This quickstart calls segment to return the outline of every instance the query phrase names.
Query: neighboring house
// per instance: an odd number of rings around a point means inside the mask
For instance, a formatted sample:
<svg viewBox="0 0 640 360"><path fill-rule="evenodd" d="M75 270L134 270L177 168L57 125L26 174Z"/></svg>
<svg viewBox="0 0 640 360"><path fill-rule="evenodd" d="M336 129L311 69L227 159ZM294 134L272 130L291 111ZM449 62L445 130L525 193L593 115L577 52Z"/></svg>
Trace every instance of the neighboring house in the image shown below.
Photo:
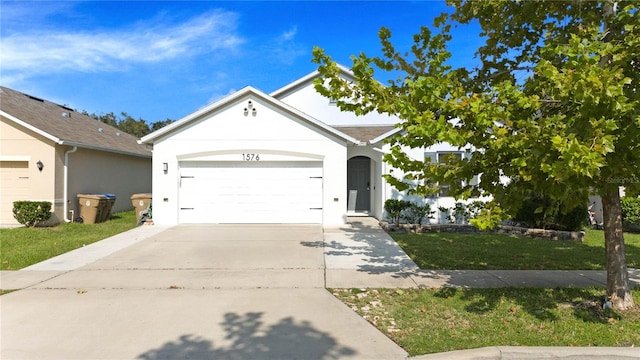
<svg viewBox="0 0 640 360"><path fill-rule="evenodd" d="M0 88L0 225L18 225L12 214L13 202L19 200L48 201L53 204L52 224L72 220L77 217L79 207L77 194L95 193L116 195L113 212L132 208L130 197L134 193L151 192L151 152L143 145L138 144L135 137L66 107L4 87Z"/></svg>
<svg viewBox="0 0 640 360"><path fill-rule="evenodd" d="M383 141L400 130L394 126L399 122L398 118L372 113L358 117L351 113L341 112L333 102L314 91L313 80L321 75L314 72L270 94L247 87L201 109L141 139L141 143L153 146L153 217L156 224L203 223L316 223L328 225L344 224L347 216L366 214L383 219L385 199L405 197L387 183L382 176L390 171L390 167L381 159L390 146ZM407 149L411 156L418 158L459 151L449 145L444 144L428 149ZM454 199L443 194L426 200L436 206L454 206ZM342 68L344 77L353 78L348 69Z"/></svg>

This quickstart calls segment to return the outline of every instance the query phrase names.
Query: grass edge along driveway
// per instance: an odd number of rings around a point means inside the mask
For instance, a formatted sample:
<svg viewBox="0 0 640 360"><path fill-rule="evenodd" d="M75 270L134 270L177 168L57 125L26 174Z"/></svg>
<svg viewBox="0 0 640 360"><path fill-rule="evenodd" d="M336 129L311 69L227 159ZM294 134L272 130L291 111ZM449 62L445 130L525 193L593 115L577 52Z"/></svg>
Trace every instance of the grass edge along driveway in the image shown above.
<svg viewBox="0 0 640 360"><path fill-rule="evenodd" d="M54 227L18 228L8 228L0 229L0 270L17 270L81 247L107 238L137 227L135 210L121 212L114 213L108 221L96 224L68 223L62 223Z"/></svg>

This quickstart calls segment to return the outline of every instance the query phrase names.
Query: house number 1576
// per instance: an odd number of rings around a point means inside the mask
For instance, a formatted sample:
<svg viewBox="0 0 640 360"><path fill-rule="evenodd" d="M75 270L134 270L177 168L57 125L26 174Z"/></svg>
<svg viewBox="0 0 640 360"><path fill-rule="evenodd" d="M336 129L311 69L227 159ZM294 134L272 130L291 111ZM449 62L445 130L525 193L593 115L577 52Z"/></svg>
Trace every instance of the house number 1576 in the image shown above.
<svg viewBox="0 0 640 360"><path fill-rule="evenodd" d="M242 154L242 157L244 161L259 161L260 159L260 154L250 153L246 154Z"/></svg>

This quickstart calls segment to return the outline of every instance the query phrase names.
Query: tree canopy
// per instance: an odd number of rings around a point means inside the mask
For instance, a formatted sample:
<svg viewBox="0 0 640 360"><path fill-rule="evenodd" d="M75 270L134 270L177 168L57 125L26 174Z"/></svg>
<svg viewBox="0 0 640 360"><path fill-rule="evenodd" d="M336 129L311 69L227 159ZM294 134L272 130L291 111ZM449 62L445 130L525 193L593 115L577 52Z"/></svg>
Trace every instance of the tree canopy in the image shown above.
<svg viewBox="0 0 640 360"><path fill-rule="evenodd" d="M354 79L342 78L338 65L319 47L314 48L314 58L323 77L316 82L317 92L334 99L342 110L362 114L373 111L399 116L403 131L390 141L391 151L384 159L404 172L401 178L387 177L399 189L426 195L440 182L450 184L449 192L459 198L489 196L493 199L475 225L492 226L517 211L524 198L532 194L548 196L564 204L566 211L585 201L591 193L603 197L609 294L618 308L632 306L625 260L618 187L625 186L628 195L640 192L640 23L638 4L631 1L447 1L453 10L436 18L432 27L421 27L409 51L396 50L391 41L391 31L383 27L379 32L382 48L382 56L370 57L363 53L352 58ZM480 24L483 43L476 51L481 64L475 68L451 67L448 47L453 27L462 27L472 22ZM448 143L466 150L471 156L452 157L444 164L407 157L402 147L425 148L440 143ZM384 85L374 79L381 71L401 75ZM469 181L479 175L480 181Z"/></svg>
<svg viewBox="0 0 640 360"><path fill-rule="evenodd" d="M167 119L162 121L158 121L148 124L145 119L139 118L138 121L125 112L121 112L120 117L112 112L98 115L94 113L90 114L85 111L84 114L104 123L117 128L124 132L140 138L169 124L175 121L171 119Z"/></svg>

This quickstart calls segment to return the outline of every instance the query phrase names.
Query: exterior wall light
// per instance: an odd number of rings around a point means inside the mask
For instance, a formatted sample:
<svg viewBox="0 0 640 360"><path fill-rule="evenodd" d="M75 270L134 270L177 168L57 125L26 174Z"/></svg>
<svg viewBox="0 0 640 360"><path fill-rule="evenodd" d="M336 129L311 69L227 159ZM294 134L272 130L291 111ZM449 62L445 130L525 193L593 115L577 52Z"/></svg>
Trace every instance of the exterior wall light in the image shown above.
<svg viewBox="0 0 640 360"><path fill-rule="evenodd" d="M163 164L163 170L164 174L167 174L168 172L168 164L169 163L165 162Z"/></svg>
<svg viewBox="0 0 640 360"><path fill-rule="evenodd" d="M44 164L39 160L38 161L36 164L37 167L40 172L42 172L43 168L44 168Z"/></svg>

